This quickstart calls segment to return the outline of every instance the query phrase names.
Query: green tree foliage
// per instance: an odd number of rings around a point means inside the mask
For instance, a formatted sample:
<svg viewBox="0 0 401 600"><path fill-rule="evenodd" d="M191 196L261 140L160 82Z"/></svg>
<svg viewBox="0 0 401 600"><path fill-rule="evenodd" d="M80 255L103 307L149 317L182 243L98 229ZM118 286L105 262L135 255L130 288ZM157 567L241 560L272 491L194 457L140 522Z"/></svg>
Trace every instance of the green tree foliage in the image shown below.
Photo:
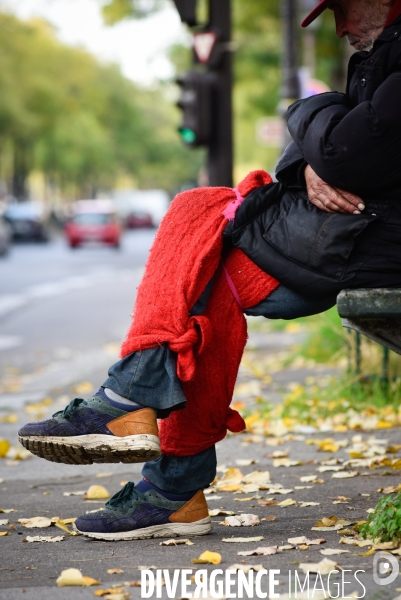
<svg viewBox="0 0 401 600"><path fill-rule="evenodd" d="M165 3L165 0L110 0L107 2L102 1L102 10L104 19L107 24L112 25L121 20L127 18L143 18L156 11Z"/></svg>
<svg viewBox="0 0 401 600"><path fill-rule="evenodd" d="M282 48L282 36L279 12L280 6L279 0L232 0L233 26L233 38L237 48L234 57L235 84L234 91L234 115L236 164L242 166L241 171L259 166L272 169L279 154L279 148L264 148L257 145L255 138L255 125L260 117L277 115L277 109L280 99L280 59ZM336 38L333 25L333 16L329 11L325 11L314 30L316 54L316 76L334 89L342 91L344 87L346 57L343 56L347 43ZM99 0L103 6L103 11L107 22L115 22L122 19L143 16L161 8L173 0L106 0ZM191 62L189 49L175 47L171 50L170 57L180 73L189 68ZM197 0L197 12L200 23L206 21L208 0ZM303 53L305 32L299 28L299 65L304 63ZM113 14L112 20L107 16Z"/></svg>
<svg viewBox="0 0 401 600"><path fill-rule="evenodd" d="M81 49L68 47L58 41L51 27L42 21L21 22L11 14L0 14L0 177L9 181L11 190L20 197L24 197L27 174L34 169L40 169L49 181L75 196L92 194L101 189L111 189L119 175L132 175L139 185L174 190L181 182L196 178L200 162L200 155L187 153L176 136L174 117L170 104L159 90L151 91L141 89L122 76L117 66L100 64L94 57Z"/></svg>

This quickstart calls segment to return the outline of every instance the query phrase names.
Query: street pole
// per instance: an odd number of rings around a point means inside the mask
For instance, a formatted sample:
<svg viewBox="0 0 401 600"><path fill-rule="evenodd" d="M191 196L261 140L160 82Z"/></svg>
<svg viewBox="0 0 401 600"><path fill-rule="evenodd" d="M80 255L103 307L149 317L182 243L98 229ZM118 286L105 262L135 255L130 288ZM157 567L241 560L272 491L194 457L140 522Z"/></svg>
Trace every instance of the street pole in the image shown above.
<svg viewBox="0 0 401 600"><path fill-rule="evenodd" d="M288 106L300 98L300 85L298 73L298 57L300 53L299 40L299 29L297 5L297 0L283 0L280 2L281 12L282 37L283 41L281 67L282 76L281 95L281 99L279 107L279 111L284 119ZM284 149L291 139L286 126L285 125L283 145Z"/></svg>
<svg viewBox="0 0 401 600"><path fill-rule="evenodd" d="M218 36L216 50L220 55L220 60L213 66L212 70L216 75L216 108L215 129L213 138L208 148L208 173L209 185L233 187L233 132L232 99L232 71L231 26L231 0L209 0L209 26Z"/></svg>

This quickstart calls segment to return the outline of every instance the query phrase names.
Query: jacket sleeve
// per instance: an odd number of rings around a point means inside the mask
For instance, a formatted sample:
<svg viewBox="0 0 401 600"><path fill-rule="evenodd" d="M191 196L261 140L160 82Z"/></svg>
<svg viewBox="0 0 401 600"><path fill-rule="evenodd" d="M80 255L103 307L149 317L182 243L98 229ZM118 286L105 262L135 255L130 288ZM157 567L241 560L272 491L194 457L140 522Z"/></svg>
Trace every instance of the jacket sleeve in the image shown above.
<svg viewBox="0 0 401 600"><path fill-rule="evenodd" d="M401 133L401 71L391 74L376 91L371 101L362 103L353 108L349 104L346 95L338 93L328 93L297 102L289 108L288 119L288 127L298 149L306 161L324 181L330 184L359 194L379 197L385 191L400 185Z"/></svg>
<svg viewBox="0 0 401 600"><path fill-rule="evenodd" d="M304 170L307 164L301 153L293 141L286 147L276 167L276 177L278 181L282 183L285 187L290 188L297 187L297 188L306 186L304 175Z"/></svg>

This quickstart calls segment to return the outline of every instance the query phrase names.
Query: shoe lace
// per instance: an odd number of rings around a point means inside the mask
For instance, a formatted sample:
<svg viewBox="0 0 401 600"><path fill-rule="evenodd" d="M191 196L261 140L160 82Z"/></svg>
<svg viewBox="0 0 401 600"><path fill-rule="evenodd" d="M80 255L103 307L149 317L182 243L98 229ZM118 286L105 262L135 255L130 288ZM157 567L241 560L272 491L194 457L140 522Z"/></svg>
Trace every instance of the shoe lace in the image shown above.
<svg viewBox="0 0 401 600"><path fill-rule="evenodd" d="M139 499L143 499L143 494L136 490L134 482L129 482L108 501L105 506L110 509L116 509L118 508L123 509L134 501Z"/></svg>
<svg viewBox="0 0 401 600"><path fill-rule="evenodd" d="M86 405L86 401L82 398L73 398L67 406L63 411L59 411L53 414L53 417L61 415L61 416L67 420L69 420L72 416L76 408L80 406L84 402Z"/></svg>

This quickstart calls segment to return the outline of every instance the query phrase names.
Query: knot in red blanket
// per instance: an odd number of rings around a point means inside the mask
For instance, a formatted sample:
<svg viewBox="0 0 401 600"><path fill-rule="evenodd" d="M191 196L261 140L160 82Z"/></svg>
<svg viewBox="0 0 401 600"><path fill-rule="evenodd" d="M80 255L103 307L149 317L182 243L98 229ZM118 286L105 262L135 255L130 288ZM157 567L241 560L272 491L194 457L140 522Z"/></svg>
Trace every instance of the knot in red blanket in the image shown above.
<svg viewBox="0 0 401 600"><path fill-rule="evenodd" d="M189 318L187 325L187 331L182 335L169 343L170 349L178 354L177 361L177 375L181 381L189 381L193 379L195 375L196 356L201 354L212 338L212 328L209 319L204 316L193 316ZM197 348L194 347L199 344Z"/></svg>

